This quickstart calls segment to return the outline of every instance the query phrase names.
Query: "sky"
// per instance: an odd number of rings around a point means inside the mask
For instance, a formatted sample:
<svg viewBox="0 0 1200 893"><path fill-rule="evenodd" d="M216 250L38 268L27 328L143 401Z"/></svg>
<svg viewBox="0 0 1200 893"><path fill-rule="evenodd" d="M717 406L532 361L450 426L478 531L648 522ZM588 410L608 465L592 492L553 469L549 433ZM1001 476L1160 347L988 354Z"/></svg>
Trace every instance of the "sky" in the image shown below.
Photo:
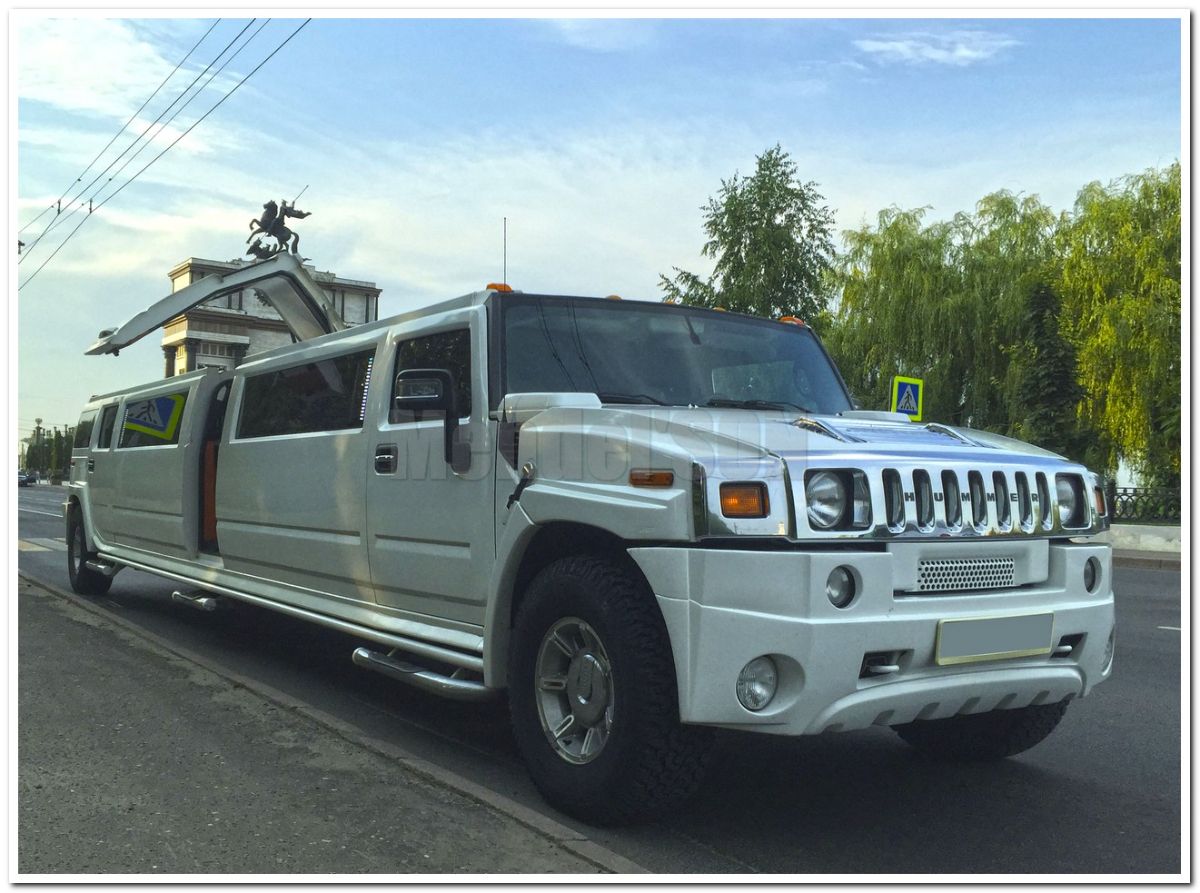
<svg viewBox="0 0 1200 893"><path fill-rule="evenodd" d="M949 217L999 188L1038 196L1056 210L1068 210L1081 186L1169 164L1181 157L1180 19L315 19L159 160L114 194L276 48L303 20L256 20L233 46L251 40L167 128L152 124L250 20L54 18L13 12L16 187L8 205L19 230L63 195L113 197L64 242L86 213L64 218L19 258L17 427L25 438L39 416L47 426L74 424L87 397L161 377L163 360L157 331L114 358L83 356L101 328L115 327L170 292L167 271L187 257L241 257L248 223L266 201L295 198L312 215L294 226L313 266L382 286L381 317L475 290L501 278L503 219L507 217L507 280L522 290L657 299L659 276L677 267L707 275L701 207L734 172L750 173L756 156L778 142L825 198L842 230L869 224L884 207L928 207L928 220ZM83 193L82 189L143 132L156 141L127 165L139 142ZM29 246L53 217L51 212L19 234ZM134 121L104 154L101 150L132 115ZM170 74L157 96L134 114Z"/></svg>

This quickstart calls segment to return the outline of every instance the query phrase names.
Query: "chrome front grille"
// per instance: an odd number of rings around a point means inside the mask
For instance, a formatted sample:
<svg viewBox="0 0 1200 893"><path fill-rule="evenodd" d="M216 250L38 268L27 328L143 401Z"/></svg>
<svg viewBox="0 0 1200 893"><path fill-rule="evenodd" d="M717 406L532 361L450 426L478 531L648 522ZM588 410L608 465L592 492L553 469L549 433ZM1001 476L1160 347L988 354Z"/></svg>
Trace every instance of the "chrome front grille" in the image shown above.
<svg viewBox="0 0 1200 893"><path fill-rule="evenodd" d="M996 456L974 455L920 458L892 455L878 457L808 454L786 457L793 486L796 506L795 526L798 539L869 538L884 540L1057 537L1094 535L1108 528L1108 518L1095 508L1090 497L1097 486L1096 477L1065 462L1051 458L1024 456L1008 462L998 450ZM852 473L865 484L869 497L869 513L862 524L851 525L848 520L825 530L812 525L803 509L807 501L804 481L814 469L830 469L844 476ZM1069 479L1078 494L1079 509L1068 517L1060 510L1060 482Z"/></svg>
<svg viewBox="0 0 1200 893"><path fill-rule="evenodd" d="M1010 588L1015 586L1015 562L1013 558L996 557L992 558L926 559L918 561L916 592L944 592Z"/></svg>

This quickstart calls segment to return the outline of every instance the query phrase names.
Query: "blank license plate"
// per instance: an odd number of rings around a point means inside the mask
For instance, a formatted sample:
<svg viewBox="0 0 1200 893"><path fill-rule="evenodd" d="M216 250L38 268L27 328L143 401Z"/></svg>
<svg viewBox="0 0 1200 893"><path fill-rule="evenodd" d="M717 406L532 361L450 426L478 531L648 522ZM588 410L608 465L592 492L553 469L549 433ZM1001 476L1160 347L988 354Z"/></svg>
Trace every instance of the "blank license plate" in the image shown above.
<svg viewBox="0 0 1200 893"><path fill-rule="evenodd" d="M1053 613L1046 614L939 621L937 632L936 661L937 665L946 665L1048 654L1051 650L1053 631Z"/></svg>

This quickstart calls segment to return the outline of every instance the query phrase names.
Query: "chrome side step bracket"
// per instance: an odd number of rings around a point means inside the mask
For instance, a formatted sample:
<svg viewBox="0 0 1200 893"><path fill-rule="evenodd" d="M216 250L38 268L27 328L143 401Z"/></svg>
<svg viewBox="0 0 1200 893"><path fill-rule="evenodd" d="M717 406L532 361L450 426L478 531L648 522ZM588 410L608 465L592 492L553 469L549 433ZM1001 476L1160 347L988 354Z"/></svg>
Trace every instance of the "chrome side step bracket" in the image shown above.
<svg viewBox="0 0 1200 893"><path fill-rule="evenodd" d="M85 567L89 570L109 578L113 577L121 570L122 565L115 564L99 559L89 559L84 562Z"/></svg>
<svg viewBox="0 0 1200 893"><path fill-rule="evenodd" d="M217 608L217 598L203 590L182 591L177 590L172 592L171 597L173 601L188 605L199 610L210 612Z"/></svg>
<svg viewBox="0 0 1200 893"><path fill-rule="evenodd" d="M395 651L387 655L360 646L352 654L352 663L414 687L451 699L463 701L478 701L490 699L498 695L499 690L487 688L481 681L459 677L460 669L449 676L427 669L395 656Z"/></svg>

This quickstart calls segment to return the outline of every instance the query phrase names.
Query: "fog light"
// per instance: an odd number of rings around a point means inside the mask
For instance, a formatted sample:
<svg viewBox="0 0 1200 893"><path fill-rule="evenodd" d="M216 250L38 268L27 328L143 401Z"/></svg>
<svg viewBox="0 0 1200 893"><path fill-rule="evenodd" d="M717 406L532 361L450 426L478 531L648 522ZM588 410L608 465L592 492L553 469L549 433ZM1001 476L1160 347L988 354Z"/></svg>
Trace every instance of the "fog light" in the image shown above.
<svg viewBox="0 0 1200 893"><path fill-rule="evenodd" d="M827 580L826 593L829 600L836 608L845 608L852 601L856 593L856 587L854 575L850 568L843 566L838 566L831 571Z"/></svg>
<svg viewBox="0 0 1200 893"><path fill-rule="evenodd" d="M1100 577L1100 566L1098 560L1093 557L1086 561L1083 571L1083 580L1085 588L1089 593L1094 592L1098 584Z"/></svg>
<svg viewBox="0 0 1200 893"><path fill-rule="evenodd" d="M766 707L774 697L778 681L777 669L772 659L766 656L760 656L746 664L738 675L736 691L739 702L748 710L759 711Z"/></svg>

